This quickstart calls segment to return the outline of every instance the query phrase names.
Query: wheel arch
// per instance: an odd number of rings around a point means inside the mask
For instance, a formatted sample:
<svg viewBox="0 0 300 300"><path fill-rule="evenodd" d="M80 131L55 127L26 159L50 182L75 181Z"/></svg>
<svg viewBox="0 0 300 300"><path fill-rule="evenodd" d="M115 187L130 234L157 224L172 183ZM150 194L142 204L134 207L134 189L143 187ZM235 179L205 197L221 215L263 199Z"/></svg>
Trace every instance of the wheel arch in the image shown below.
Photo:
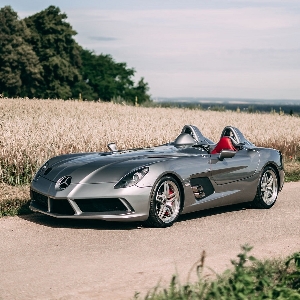
<svg viewBox="0 0 300 300"><path fill-rule="evenodd" d="M175 173L169 172L165 172L167 173L162 173L156 180L151 191L150 197L152 197L153 194L155 190L157 184L162 177L168 176L174 179L178 185L180 190L181 201L180 208L180 212L182 211L184 207L185 197L184 189L182 181L179 175Z"/></svg>
<svg viewBox="0 0 300 300"><path fill-rule="evenodd" d="M272 167L274 170L276 174L278 182L278 186L280 182L280 179L281 181L280 175L277 164L276 163L271 161L272 162L268 162L263 166L262 170L263 170L267 167Z"/></svg>
<svg viewBox="0 0 300 300"><path fill-rule="evenodd" d="M279 168L277 164L271 161L270 161L265 164L261 170L260 175L258 181L257 189L255 197L252 202L252 206L256 208L264 209L268 209L272 207L275 203L277 199L278 195L278 193L280 190L280 171L277 169ZM266 194L266 189L262 190L262 182L263 176L270 168L272 171L274 177L274 174L277 178L277 184L276 191L274 190L274 186L272 186L272 196L268 191L267 198L268 199L264 199ZM269 183L265 183L265 185L269 185ZM270 203L269 199L270 197L271 201ZM262 192L263 190L263 194L262 196Z"/></svg>
<svg viewBox="0 0 300 300"><path fill-rule="evenodd" d="M283 158L282 153L278 150L270 148L257 148L257 150L260 154L261 162L257 173L261 173L265 168L269 166L273 168L276 174L278 181L279 191L281 191L284 184L284 176L285 178L284 169Z"/></svg>

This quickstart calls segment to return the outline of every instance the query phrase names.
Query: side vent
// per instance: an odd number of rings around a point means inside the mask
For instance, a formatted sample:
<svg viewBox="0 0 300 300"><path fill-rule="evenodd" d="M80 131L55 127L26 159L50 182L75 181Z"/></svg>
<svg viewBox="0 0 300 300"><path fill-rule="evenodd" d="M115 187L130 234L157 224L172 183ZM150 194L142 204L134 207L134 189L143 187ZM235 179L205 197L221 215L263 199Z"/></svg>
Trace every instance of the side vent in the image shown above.
<svg viewBox="0 0 300 300"><path fill-rule="evenodd" d="M206 196L203 188L201 185L197 185L199 186L192 186L192 190L196 199L201 199L205 197Z"/></svg>
<svg viewBox="0 0 300 300"><path fill-rule="evenodd" d="M208 177L195 177L190 179L190 185L196 200L200 200L214 193L214 189L212 184Z"/></svg>

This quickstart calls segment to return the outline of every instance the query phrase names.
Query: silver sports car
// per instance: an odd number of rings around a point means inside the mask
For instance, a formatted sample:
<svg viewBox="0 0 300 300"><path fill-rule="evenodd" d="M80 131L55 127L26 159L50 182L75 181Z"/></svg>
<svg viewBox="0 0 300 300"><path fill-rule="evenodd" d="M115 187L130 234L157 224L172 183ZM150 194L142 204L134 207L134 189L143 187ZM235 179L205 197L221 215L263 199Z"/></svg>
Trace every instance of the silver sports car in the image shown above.
<svg viewBox="0 0 300 300"><path fill-rule="evenodd" d="M225 127L217 144L204 136L196 126L186 125L174 142L151 148L118 151L115 144L108 145L111 152L66 154L52 158L43 165L34 177L31 186L31 210L59 218L74 218L97 219L116 221L146 221L150 226L161 227L169 227L175 222L179 215L210 208L244 202L252 202L253 207L264 208L270 208L275 203L278 193L283 188L284 178L282 156L279 150L257 147L245 138L238 128L230 126Z"/></svg>

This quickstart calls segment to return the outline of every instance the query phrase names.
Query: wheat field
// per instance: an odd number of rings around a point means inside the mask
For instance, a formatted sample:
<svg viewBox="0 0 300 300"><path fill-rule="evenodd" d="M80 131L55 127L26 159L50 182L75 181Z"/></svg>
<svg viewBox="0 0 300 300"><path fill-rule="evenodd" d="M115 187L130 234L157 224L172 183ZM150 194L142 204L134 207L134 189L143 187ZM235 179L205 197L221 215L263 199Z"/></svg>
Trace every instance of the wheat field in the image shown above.
<svg viewBox="0 0 300 300"><path fill-rule="evenodd" d="M39 166L49 158L56 155L75 152L106 151L108 142L116 142L119 149L126 149L138 147L151 147L174 140L185 124L192 124L197 126L203 134L217 143L223 128L227 125L231 125L239 128L249 140L258 146L271 147L282 151L286 159L292 160L300 156L300 118L295 116L274 114L252 114L228 111L224 112L195 110L179 108L155 108L137 107L111 103L52 100L8 99L0 99L0 126L2 134L0 141L0 183L15 184L28 184Z"/></svg>

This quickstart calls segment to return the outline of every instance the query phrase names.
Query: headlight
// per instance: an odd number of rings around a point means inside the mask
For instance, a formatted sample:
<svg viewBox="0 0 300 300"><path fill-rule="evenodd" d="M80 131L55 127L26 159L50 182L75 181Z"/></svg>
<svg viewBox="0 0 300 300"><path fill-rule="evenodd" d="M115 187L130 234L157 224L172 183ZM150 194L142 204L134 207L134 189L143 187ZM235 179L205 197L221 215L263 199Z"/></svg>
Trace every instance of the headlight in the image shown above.
<svg viewBox="0 0 300 300"><path fill-rule="evenodd" d="M142 167L144 168L136 169L132 171L126 175L116 184L114 188L125 188L130 187L136 184L148 173L149 169L148 167Z"/></svg>

